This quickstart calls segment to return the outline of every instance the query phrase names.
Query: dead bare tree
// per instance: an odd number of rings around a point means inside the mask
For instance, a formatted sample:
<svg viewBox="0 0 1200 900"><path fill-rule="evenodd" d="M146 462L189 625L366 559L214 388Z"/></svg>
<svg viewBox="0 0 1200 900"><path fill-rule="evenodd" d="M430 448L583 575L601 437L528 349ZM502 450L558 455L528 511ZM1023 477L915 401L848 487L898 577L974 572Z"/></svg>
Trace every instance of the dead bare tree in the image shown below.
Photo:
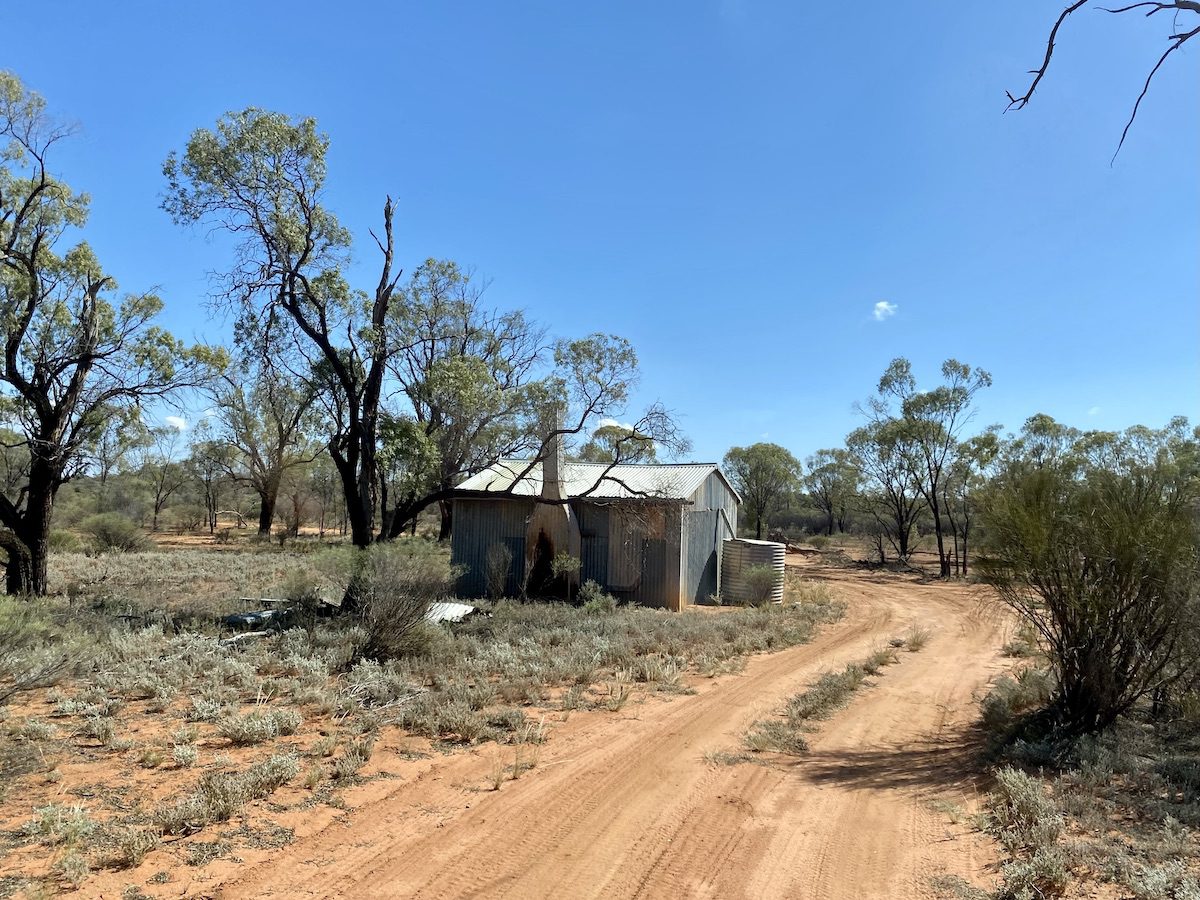
<svg viewBox="0 0 1200 900"><path fill-rule="evenodd" d="M1176 52L1188 41L1200 33L1200 25L1190 28L1180 26L1180 15L1188 13L1200 16L1200 0L1171 0L1167 3L1156 0L1146 0L1115 8L1092 6L1098 10L1114 14L1120 14L1143 10L1146 17L1169 11L1174 13L1172 31L1168 38L1168 46L1150 71L1134 104L1129 118L1124 128L1113 158L1119 153L1137 116L1141 103L1147 94L1153 79L1169 56ZM1039 67L1030 71L1033 78L1025 92L1018 97L1006 91L1009 102L1005 110L1025 108L1048 71L1056 46L1056 42L1060 29L1072 14L1091 4L1094 0L1076 0L1061 12L1050 31L1043 60Z"/></svg>

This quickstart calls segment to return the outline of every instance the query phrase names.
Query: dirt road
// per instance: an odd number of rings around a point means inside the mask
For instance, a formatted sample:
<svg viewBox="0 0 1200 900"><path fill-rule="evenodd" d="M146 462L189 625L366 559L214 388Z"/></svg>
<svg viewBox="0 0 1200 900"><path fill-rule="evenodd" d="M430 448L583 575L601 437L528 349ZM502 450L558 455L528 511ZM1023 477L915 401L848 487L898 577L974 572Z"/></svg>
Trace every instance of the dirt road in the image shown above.
<svg viewBox="0 0 1200 900"><path fill-rule="evenodd" d="M976 791L968 735L977 711L974 694L1000 670L1004 623L961 586L923 583L901 576L824 569L811 573L829 580L849 606L847 617L805 646L751 660L743 674L700 682L697 695L632 703L619 713L578 714L554 730L536 770L494 792L486 790L494 749L444 758L413 780L389 783L384 793L332 824L282 850L268 866L206 891L221 897L533 897L898 898L932 896L930 878L949 872L980 882L992 855L984 842L934 807L938 802L969 805ZM921 653L907 653L813 736L809 755L775 765L720 765L705 758L711 752L736 749L750 721L772 711L821 672L860 658L915 622L933 631Z"/></svg>

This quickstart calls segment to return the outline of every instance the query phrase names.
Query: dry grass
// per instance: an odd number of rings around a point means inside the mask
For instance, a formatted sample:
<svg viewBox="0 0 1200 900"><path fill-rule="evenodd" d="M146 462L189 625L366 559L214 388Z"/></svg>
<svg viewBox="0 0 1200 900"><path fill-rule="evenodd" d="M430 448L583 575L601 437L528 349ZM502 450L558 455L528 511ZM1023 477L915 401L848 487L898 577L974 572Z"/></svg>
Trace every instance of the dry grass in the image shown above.
<svg viewBox="0 0 1200 900"><path fill-rule="evenodd" d="M1142 900L1171 900L1200 897L1200 726L1185 715L1170 721L1148 721L1142 709L1104 734L1067 743L1053 736L1038 740L1025 728L1025 738L1016 737L1022 713L1044 707L1052 684L1042 671L1027 668L1014 678L1001 679L983 703L983 723L993 734L999 760L995 784L978 824L998 841L1004 853L999 887L990 893L964 884L945 884L948 894L980 899L1113 893Z"/></svg>
<svg viewBox="0 0 1200 900"><path fill-rule="evenodd" d="M283 595L283 587L311 580L322 565L319 555L270 549L209 552L194 549L105 555L56 554L51 563L54 596L18 607L34 623L27 646L73 662L26 682L8 711L0 707L0 858L12 876L2 884L49 890L87 885L97 871L156 864L164 833L173 853L197 865L230 855L277 814L315 803L340 804L341 788L381 776L373 761L381 737L410 734L417 748L496 741L504 780L518 779L537 766L549 710L557 718L574 709L621 710L655 692L687 693L689 676L737 671L748 654L782 649L809 640L819 625L839 618L842 608L819 583L792 585L786 605L763 609L670 612L605 605L586 611L559 604L496 602L484 615L452 627L422 626L399 658L384 662L359 659L368 635L354 620L325 619L234 647L222 646L214 617L245 608L236 597ZM242 824L236 833L221 825L234 815ZM53 842L54 857L38 850L43 841Z"/></svg>
<svg viewBox="0 0 1200 900"><path fill-rule="evenodd" d="M813 723L828 718L848 703L853 694L866 683L868 677L880 674L883 668L899 661L894 648L886 647L875 650L861 662L848 664L842 671L825 673L806 690L790 698L779 717L755 721L742 740L745 748L755 753L772 752L798 756L809 749L805 734L814 730Z"/></svg>

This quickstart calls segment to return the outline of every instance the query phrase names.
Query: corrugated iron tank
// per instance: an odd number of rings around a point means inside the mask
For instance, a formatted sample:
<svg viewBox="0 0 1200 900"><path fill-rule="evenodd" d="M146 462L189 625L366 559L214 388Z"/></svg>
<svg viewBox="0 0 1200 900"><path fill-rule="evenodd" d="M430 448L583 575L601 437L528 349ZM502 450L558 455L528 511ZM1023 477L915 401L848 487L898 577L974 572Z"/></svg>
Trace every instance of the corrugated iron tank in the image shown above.
<svg viewBox="0 0 1200 900"><path fill-rule="evenodd" d="M783 600L786 546L779 543L746 539L730 539L723 542L722 551L721 596L724 602L737 604L750 602L753 598L751 586L746 576L749 569L757 567L769 567L777 573L776 582L771 595L771 602L779 602Z"/></svg>

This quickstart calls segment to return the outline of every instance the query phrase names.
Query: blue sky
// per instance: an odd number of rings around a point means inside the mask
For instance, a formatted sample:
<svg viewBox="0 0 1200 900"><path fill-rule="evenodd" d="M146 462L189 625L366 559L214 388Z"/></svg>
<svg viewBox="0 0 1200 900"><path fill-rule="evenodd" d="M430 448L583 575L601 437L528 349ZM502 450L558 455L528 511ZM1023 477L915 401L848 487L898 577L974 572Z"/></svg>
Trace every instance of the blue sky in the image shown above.
<svg viewBox="0 0 1200 900"><path fill-rule="evenodd" d="M905 355L925 382L950 355L993 372L977 421L1014 427L1039 410L1081 427L1114 428L1200 414L1200 85L1195 47L1164 66L1115 165L1109 161L1141 82L1162 51L1171 21L1083 11L1063 31L1052 70L1029 108L1002 116L1005 90L1022 91L1061 4L828 4L710 0L664 2L204 3L42 1L5 10L6 32L39 34L54 21L53 40L7 41L1 62L83 130L57 157L59 174L94 197L87 237L125 290L159 289L166 302L166 324L183 335L220 340L228 328L206 308L207 273L227 263L221 245L174 226L159 208L164 156L225 111L255 105L316 117L332 138L328 203L359 238L357 282L368 287L377 272L366 228L376 225L385 192L397 198L400 257L409 268L428 256L453 258L491 279L491 303L526 309L559 336L606 330L632 339L643 360L639 403L659 399L678 413L700 459L718 459L729 446L769 438L801 455L840 443L891 357ZM880 302L895 310L881 321L872 314Z"/></svg>

